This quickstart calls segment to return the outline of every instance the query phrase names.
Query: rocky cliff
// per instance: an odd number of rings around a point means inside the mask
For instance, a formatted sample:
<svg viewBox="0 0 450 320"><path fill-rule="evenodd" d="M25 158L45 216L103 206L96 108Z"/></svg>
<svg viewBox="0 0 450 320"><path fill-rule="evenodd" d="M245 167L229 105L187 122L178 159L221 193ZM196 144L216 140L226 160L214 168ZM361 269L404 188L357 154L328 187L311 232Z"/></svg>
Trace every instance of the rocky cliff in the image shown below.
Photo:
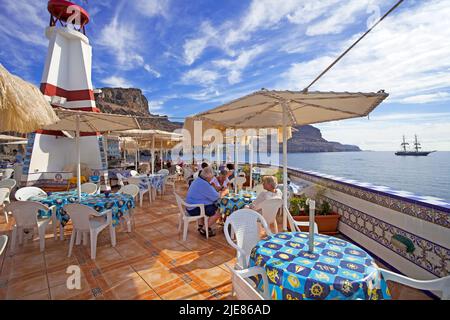
<svg viewBox="0 0 450 320"><path fill-rule="evenodd" d="M109 113L138 116L145 118L138 121L143 129L152 129L156 128L162 130L171 131L182 127L182 123L174 122L170 121L166 116L158 116L149 112L148 101L140 89L132 88L101 88L101 93L95 95L96 105L102 112Z"/></svg>
<svg viewBox="0 0 450 320"><path fill-rule="evenodd" d="M127 89L121 88L101 88L102 92L95 95L96 102L97 106L102 112L138 116L145 118L139 121L143 128L151 129L155 128L168 131L172 131L178 128L181 128L183 124L179 122L172 122L165 116L160 116L149 113L148 101L140 89L132 88ZM288 152L329 152L352 151L361 151L358 146L346 145L336 142L331 142L324 139L319 129L309 125L305 126L297 127L293 133L293 137L288 142Z"/></svg>
<svg viewBox="0 0 450 320"><path fill-rule="evenodd" d="M328 141L323 138L320 130L310 125L306 125L295 128L292 133L292 138L288 142L288 152L332 152L355 151L361 151L358 146L350 145L346 145L336 142Z"/></svg>

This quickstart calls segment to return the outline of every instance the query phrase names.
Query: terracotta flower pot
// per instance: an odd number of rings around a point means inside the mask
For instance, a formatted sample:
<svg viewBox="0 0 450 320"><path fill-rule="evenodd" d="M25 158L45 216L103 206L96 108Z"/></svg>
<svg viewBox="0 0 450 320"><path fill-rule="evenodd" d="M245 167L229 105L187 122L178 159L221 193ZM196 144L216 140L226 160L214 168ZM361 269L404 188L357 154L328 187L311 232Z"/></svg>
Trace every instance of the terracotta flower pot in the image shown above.
<svg viewBox="0 0 450 320"><path fill-rule="evenodd" d="M334 212L328 215L315 215L315 221L318 225L319 233L329 235L333 235L338 233L338 223L340 215ZM309 216L305 215L301 215L299 216L293 216L294 220L298 221L309 222ZM302 232L306 232L310 229L307 227L301 227L300 228Z"/></svg>

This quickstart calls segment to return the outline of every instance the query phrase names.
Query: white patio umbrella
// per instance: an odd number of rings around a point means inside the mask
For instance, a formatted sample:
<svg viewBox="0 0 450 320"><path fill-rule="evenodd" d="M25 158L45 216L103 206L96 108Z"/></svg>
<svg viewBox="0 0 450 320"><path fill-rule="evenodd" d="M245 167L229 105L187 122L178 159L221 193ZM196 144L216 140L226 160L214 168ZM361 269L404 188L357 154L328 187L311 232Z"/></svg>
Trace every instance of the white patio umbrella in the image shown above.
<svg viewBox="0 0 450 320"><path fill-rule="evenodd" d="M176 133L167 131L152 129L136 129L134 130L127 130L119 132L112 132L111 135L117 135L123 137L127 137L132 138L138 142L141 148L149 147L151 150L152 159L151 162L151 169L153 175L155 165L154 161L155 157L155 148L159 143L161 151L161 157L163 148L166 150L171 148L177 143L181 142L184 137L180 134Z"/></svg>
<svg viewBox="0 0 450 320"><path fill-rule="evenodd" d="M222 130L229 128L257 129L262 128L281 128L283 140L283 205L287 208L287 141L291 127L294 126L311 124L366 116L378 106L389 95L382 90L376 93L324 92L290 91L271 91L263 89L226 104L198 114L185 120L185 128L193 133L193 122L201 120L204 128L215 128ZM287 216L283 209L283 229L287 230Z"/></svg>
<svg viewBox="0 0 450 320"><path fill-rule="evenodd" d="M48 130L72 131L75 133L75 137L77 153L77 188L79 202L81 198L81 170L80 147L80 132L104 132L124 130L140 128L139 124L136 118L131 116L112 114L101 113L80 111L64 109L54 109L60 120L53 124L42 128Z"/></svg>

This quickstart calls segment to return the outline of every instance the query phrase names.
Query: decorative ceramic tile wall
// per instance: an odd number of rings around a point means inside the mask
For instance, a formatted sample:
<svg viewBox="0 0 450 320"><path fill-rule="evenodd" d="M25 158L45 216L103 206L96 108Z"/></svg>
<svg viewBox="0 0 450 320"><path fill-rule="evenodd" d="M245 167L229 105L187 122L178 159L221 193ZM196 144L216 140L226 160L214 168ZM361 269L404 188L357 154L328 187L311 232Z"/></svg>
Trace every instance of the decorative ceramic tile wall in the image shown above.
<svg viewBox="0 0 450 320"><path fill-rule="evenodd" d="M326 187L361 199L423 220L448 228L450 228L450 204L441 199L430 197L417 196L405 191L396 191L387 187L375 186L369 183L364 183L309 171L301 171L290 169L288 174Z"/></svg>
<svg viewBox="0 0 450 320"><path fill-rule="evenodd" d="M429 272L439 277L443 277L450 274L450 249L439 245L379 219L366 213L351 207L343 203L330 198L326 198L335 212L339 213L341 217L340 222L345 224L369 238L373 240ZM399 248L392 244L391 239L394 235L399 235L408 239L413 243L415 248L413 252L408 252Z"/></svg>

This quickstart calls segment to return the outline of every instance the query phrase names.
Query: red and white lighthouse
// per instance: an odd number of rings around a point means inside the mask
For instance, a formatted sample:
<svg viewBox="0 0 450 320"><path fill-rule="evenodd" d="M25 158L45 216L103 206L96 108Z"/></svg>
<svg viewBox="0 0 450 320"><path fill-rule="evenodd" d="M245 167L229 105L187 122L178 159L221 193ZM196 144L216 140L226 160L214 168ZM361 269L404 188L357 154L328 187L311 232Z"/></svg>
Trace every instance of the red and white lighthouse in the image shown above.
<svg viewBox="0 0 450 320"><path fill-rule="evenodd" d="M50 24L46 29L45 33L49 43L47 56L40 86L41 90L52 106L92 112L100 112L96 107L91 77L92 61L92 48L86 35L86 26L89 21L89 14L80 6L69 1L61 0L49 0L48 5L48 10L50 14ZM60 184L72 176L69 172L76 161L75 141L59 131L38 130L35 134L30 134L23 169L22 182L27 185L40 184ZM104 176L107 170L107 165L103 139L99 133L94 132L82 134L80 141L82 163L91 170L93 175Z"/></svg>

